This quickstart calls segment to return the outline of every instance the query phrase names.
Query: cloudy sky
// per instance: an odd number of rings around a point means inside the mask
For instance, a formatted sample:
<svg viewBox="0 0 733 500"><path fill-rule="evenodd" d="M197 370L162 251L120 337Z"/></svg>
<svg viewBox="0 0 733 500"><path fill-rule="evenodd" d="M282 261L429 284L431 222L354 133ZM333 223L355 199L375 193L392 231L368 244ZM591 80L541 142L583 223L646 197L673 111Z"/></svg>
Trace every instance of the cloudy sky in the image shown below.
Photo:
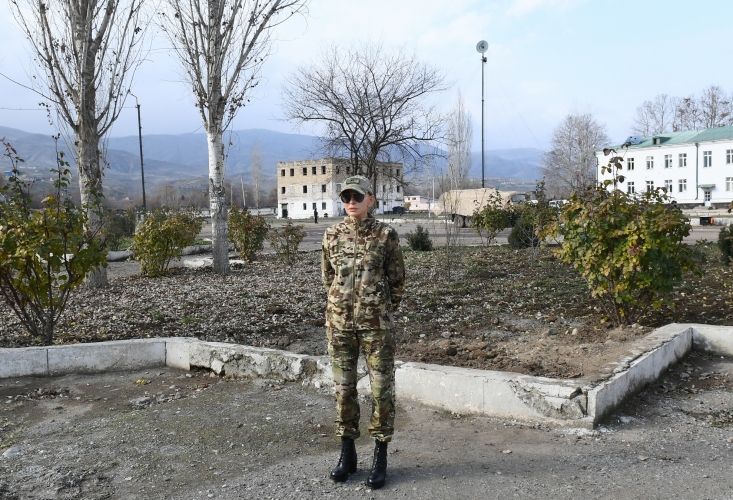
<svg viewBox="0 0 733 500"><path fill-rule="evenodd" d="M241 111L234 124L235 129L264 128L286 132L313 133L310 129L296 130L281 118L279 91L284 76L295 67L315 59L325 44L346 44L355 40L380 40L387 46L400 46L445 71L455 87L437 98L437 105L448 110L460 88L474 118L475 150L481 149L481 62L474 46L482 38L490 44L486 69L486 149L522 147L546 148L554 126L568 113L578 110L590 111L607 127L611 139L618 142L629 135L634 111L641 102L662 93L681 96L696 93L712 83L733 92L732 37L733 3L728 0L672 1L633 0L310 0L308 17L291 20L280 29L274 52L263 68L264 80L252 105ZM175 61L166 51L161 40L139 72L133 90L141 99L144 133L180 133L200 131L200 119L184 86L178 80ZM19 108L38 109L38 96L0 77L0 125L43 133L53 133L43 112L15 110ZM19 82L28 82L25 68L30 64L24 40L14 24L6 2L0 2L0 71ZM112 131L113 136L137 134L135 109L126 109Z"/></svg>

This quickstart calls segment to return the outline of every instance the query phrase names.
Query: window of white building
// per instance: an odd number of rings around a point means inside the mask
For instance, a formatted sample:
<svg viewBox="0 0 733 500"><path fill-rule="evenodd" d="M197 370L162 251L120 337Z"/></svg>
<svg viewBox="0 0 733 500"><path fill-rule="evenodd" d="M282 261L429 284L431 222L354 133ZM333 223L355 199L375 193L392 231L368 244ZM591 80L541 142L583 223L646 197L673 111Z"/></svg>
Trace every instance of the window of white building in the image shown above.
<svg viewBox="0 0 733 500"><path fill-rule="evenodd" d="M703 154L703 168L707 168L712 167L712 151L704 151ZM710 200L705 200L708 201Z"/></svg>
<svg viewBox="0 0 733 500"><path fill-rule="evenodd" d="M313 209L316 210L317 208L317 204L318 203L314 202L312 204Z"/></svg>
<svg viewBox="0 0 733 500"><path fill-rule="evenodd" d="M326 193L327 191L327 186L326 184L322 184L321 187L321 191L322 193Z"/></svg>
<svg viewBox="0 0 733 500"><path fill-rule="evenodd" d="M303 176L307 176L308 169L306 168L308 167L304 167L303 166L302 171Z"/></svg>
<svg viewBox="0 0 733 500"><path fill-rule="evenodd" d="M707 201L711 201L711 189L705 189L704 192L704 201L709 202Z"/></svg>
<svg viewBox="0 0 733 500"><path fill-rule="evenodd" d="M342 186L340 183L337 183L336 186L336 192L339 193L341 192Z"/></svg>
<svg viewBox="0 0 733 500"><path fill-rule="evenodd" d="M291 177L294 176L294 168L291 168L290 171L290 175Z"/></svg>
<svg viewBox="0 0 733 500"><path fill-rule="evenodd" d="M308 192L308 187L307 185L303 185L302 188L302 192L305 194L309 193Z"/></svg>
<svg viewBox="0 0 733 500"><path fill-rule="evenodd" d="M627 158L626 160L627 166L627 170L631 171L635 169L635 165L634 158Z"/></svg>
<svg viewBox="0 0 733 500"><path fill-rule="evenodd" d="M664 156L664 168L672 168L673 164L673 155L671 154L667 154L665 155Z"/></svg>
<svg viewBox="0 0 733 500"><path fill-rule="evenodd" d="M326 202L322 202L322 210L326 210Z"/></svg>
<svg viewBox="0 0 733 500"><path fill-rule="evenodd" d="M654 181L646 181L646 191L648 192L652 192L654 189Z"/></svg>
<svg viewBox="0 0 733 500"><path fill-rule="evenodd" d="M687 166L687 154L685 153L680 153L678 156L678 165L681 169L682 168Z"/></svg>
<svg viewBox="0 0 733 500"><path fill-rule="evenodd" d="M635 192L635 186L633 181L627 183L627 193L630 194L634 194Z"/></svg>
<svg viewBox="0 0 733 500"><path fill-rule="evenodd" d="M283 186L281 188L281 194L285 194L286 192L286 188L287 187Z"/></svg>
<svg viewBox="0 0 733 500"><path fill-rule="evenodd" d="M733 177L726 177L726 191L733 191Z"/></svg>
<svg viewBox="0 0 733 500"><path fill-rule="evenodd" d="M327 166L323 165L321 167L321 174L326 174L326 167Z"/></svg>
<svg viewBox="0 0 733 500"><path fill-rule="evenodd" d="M307 210L307 204L305 203L303 203L303 210Z"/></svg>
<svg viewBox="0 0 733 500"><path fill-rule="evenodd" d="M284 177L285 175L285 169L282 169L281 172L281 176Z"/></svg>
<svg viewBox="0 0 733 500"><path fill-rule="evenodd" d="M646 169L650 170L653 169L654 165L654 160L653 156L650 156L646 157Z"/></svg>
<svg viewBox="0 0 733 500"><path fill-rule="evenodd" d="M687 190L687 180L685 179L679 179L678 182L678 190L680 193L688 191Z"/></svg>
<svg viewBox="0 0 733 500"><path fill-rule="evenodd" d="M733 149L728 149L730 150L726 150L726 164L733 164Z"/></svg>
<svg viewBox="0 0 733 500"><path fill-rule="evenodd" d="M665 188L668 193L674 192L673 191L673 180L669 179L671 180L665 180Z"/></svg>
<svg viewBox="0 0 733 500"><path fill-rule="evenodd" d="M316 166L312 166L312 174L315 175L317 174L317 168Z"/></svg>

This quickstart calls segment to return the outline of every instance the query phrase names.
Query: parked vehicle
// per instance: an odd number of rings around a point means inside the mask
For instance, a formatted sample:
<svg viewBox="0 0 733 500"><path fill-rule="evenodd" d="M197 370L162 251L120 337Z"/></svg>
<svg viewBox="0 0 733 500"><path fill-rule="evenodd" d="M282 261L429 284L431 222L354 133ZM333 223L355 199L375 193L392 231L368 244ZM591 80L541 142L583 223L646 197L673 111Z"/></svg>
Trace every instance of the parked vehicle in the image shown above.
<svg viewBox="0 0 733 500"><path fill-rule="evenodd" d="M450 190L441 194L436 205L432 211L437 217L448 213L450 218L457 227L461 227L470 226L473 213L477 210L481 210L485 206L489 199L489 197L498 190L490 188L481 188L477 189ZM528 202L530 198L529 194L516 191L499 191L504 207L507 208L513 204L518 204Z"/></svg>

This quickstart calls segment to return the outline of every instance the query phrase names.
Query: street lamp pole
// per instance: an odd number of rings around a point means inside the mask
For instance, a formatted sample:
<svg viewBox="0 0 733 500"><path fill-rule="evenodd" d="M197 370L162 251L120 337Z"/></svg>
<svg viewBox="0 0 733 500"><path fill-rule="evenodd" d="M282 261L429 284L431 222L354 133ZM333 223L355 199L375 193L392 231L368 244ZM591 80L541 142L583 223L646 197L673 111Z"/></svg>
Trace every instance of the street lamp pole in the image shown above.
<svg viewBox="0 0 733 500"><path fill-rule="evenodd" d="M131 92L130 93L136 100L137 115L138 119L139 135L140 164L141 166L142 190L143 209L143 213L147 213L146 204L146 198L145 185L144 172L143 149L142 137L141 116L141 107L136 96Z"/></svg>
<svg viewBox="0 0 733 500"><path fill-rule="evenodd" d="M482 84L481 95L482 109L481 114L482 120L481 124L482 146L482 188L485 188L485 156L484 147L485 149L484 140L484 70L487 59L484 54L488 49L488 43L483 40L477 43L476 50L481 54L482 70Z"/></svg>

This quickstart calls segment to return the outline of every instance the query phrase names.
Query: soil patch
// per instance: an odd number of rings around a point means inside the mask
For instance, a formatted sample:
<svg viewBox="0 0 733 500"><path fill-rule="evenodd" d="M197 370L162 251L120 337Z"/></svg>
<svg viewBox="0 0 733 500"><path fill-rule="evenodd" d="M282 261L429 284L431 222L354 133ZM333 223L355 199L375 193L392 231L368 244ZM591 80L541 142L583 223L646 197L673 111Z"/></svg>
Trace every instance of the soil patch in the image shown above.
<svg viewBox="0 0 733 500"><path fill-rule="evenodd" d="M407 282L403 303L395 315L398 359L481 369L500 370L560 378L592 377L605 365L620 358L632 342L658 326L674 321L731 325L730 268L720 264L715 250L709 245L702 277L687 276L673 297L677 307L657 311L641 320L642 327L612 328L599 303L591 298L583 280L569 267L563 265L545 248L531 264L529 253L504 246L456 248L448 255L442 248L431 252L405 251ZM324 327L325 295L320 276L320 252L303 253L296 264L286 267L267 254L254 263L232 267L232 274L221 278L209 269L174 268L170 274L156 279L130 274L135 263L110 263L111 285L101 290L81 290L74 295L57 329L56 342L65 343L176 336L285 349L301 354L326 355ZM38 346L38 341L25 332L6 305L0 304L1 328L0 347Z"/></svg>

